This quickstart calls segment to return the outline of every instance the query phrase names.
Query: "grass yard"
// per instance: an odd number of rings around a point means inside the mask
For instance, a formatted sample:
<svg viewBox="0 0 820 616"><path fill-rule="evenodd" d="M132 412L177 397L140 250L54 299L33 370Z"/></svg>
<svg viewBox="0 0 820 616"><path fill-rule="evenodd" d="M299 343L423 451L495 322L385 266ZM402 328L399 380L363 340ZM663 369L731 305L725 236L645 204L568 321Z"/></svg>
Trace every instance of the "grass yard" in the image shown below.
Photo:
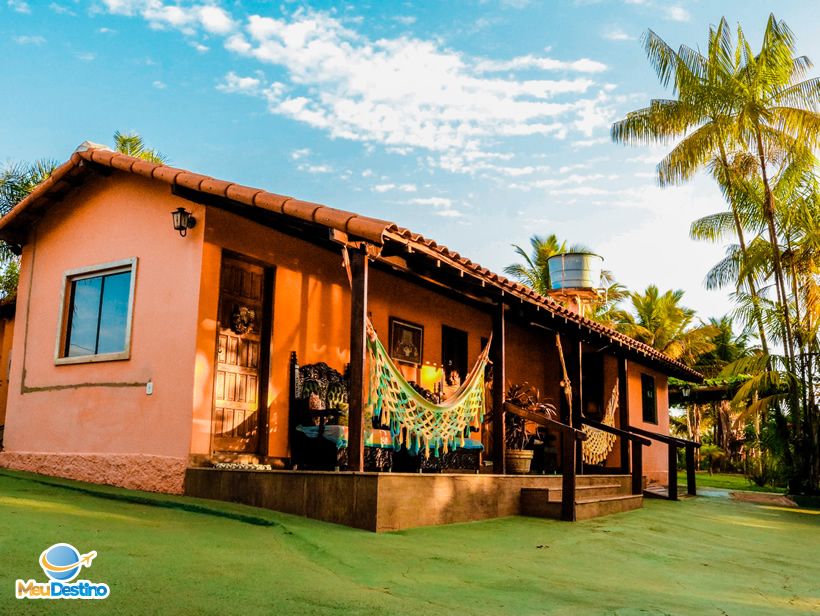
<svg viewBox="0 0 820 616"><path fill-rule="evenodd" d="M732 490L736 490L762 492L771 492L784 493L786 489L769 486L761 487L748 480L743 474L735 473L714 473L711 475L704 471L699 471L697 474L697 486L707 488L720 488ZM685 472L678 472L678 482L680 488L686 486L686 476Z"/></svg>
<svg viewBox="0 0 820 616"><path fill-rule="evenodd" d="M379 535L243 506L152 495L98 487L0 470L0 613L221 614L405 614L415 616L443 614L616 614L638 613L709 614L803 614L820 611L820 511L778 508L707 498L689 499L676 503L648 499L643 510L572 524L520 517ZM111 586L111 598L89 605L85 601L17 601L12 597L15 578L46 580L37 560L41 551L56 542L73 543L82 553L94 549L99 555L82 577ZM116 500L110 497L155 500L164 507Z"/></svg>

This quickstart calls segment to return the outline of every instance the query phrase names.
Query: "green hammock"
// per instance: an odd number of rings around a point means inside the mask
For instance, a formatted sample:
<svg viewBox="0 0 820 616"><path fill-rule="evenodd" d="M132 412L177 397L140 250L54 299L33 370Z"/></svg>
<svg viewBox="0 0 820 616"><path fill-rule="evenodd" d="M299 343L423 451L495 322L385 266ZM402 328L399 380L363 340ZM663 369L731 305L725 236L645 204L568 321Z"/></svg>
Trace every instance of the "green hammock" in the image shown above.
<svg viewBox="0 0 820 616"><path fill-rule="evenodd" d="M413 388L394 363L378 338L369 319L367 325L368 339L367 346L370 371L367 412L381 421L382 425L389 425L395 448L399 449L403 443L414 455L423 448L428 458L432 449L436 456L464 445L465 434L470 427L480 429L485 407L485 369L488 363L490 341L484 348L476 364L459 389L447 400L439 404L429 401Z"/></svg>

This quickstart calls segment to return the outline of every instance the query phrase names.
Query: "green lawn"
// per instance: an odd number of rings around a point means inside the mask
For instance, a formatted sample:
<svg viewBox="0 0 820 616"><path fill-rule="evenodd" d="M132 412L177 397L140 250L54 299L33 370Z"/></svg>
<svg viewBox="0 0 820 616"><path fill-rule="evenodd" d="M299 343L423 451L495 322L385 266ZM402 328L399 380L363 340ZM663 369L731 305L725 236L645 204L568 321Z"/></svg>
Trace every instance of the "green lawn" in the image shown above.
<svg viewBox="0 0 820 616"><path fill-rule="evenodd" d="M697 486L707 488L721 488L733 490L737 490L763 492L774 492L783 493L786 489L769 486L760 487L749 480L742 474L734 473L714 473L710 475L705 471L699 471L697 474ZM679 489L686 486L686 474L679 471L678 476Z"/></svg>
<svg viewBox="0 0 820 616"><path fill-rule="evenodd" d="M44 485L29 475L1 471L0 484L0 613L223 614L405 614L415 616L442 614L615 614L638 613L743 614L799 614L820 610L820 511L783 509L710 498L687 499L676 503L648 499L643 510L572 524L538 519L512 518L379 535L248 507L161 496L162 507L110 499L111 495L141 498L140 493L106 489L107 498L68 488L86 485L54 480L59 485ZM111 585L111 597L102 603L23 601L13 599L14 578L46 578L36 562L41 550L56 542L70 542L82 551L97 550L98 557L82 577ZM180 509L194 504L200 511Z"/></svg>

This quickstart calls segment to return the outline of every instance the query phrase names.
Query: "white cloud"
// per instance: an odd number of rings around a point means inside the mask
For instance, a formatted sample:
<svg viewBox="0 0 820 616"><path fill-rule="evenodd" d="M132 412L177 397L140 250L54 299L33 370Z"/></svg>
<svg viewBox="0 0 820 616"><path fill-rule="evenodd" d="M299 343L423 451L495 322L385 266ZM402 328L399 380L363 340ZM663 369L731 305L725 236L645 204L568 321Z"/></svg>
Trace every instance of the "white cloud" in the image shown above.
<svg viewBox="0 0 820 616"><path fill-rule="evenodd" d="M290 154L290 158L293 160L299 160L304 158L310 155L311 151L308 147L294 150Z"/></svg>
<svg viewBox="0 0 820 616"><path fill-rule="evenodd" d="M577 140L572 142L572 146L576 148L582 148L591 147L595 145L600 145L610 143L610 139L606 137L602 137L598 138L594 138L581 140Z"/></svg>
<svg viewBox="0 0 820 616"><path fill-rule="evenodd" d="M689 21L690 17L689 12L682 7L678 6L673 6L665 8L664 12L665 18L672 21L685 22Z"/></svg>
<svg viewBox="0 0 820 616"><path fill-rule="evenodd" d="M43 36L37 35L21 35L13 37L13 39L17 44L22 45L40 45L45 44L46 40Z"/></svg>
<svg viewBox="0 0 820 616"><path fill-rule="evenodd" d="M231 71L225 77L222 83L217 85L217 89L223 92L230 93L238 93L254 95L260 92L262 83L261 79L257 77L242 77Z"/></svg>
<svg viewBox="0 0 820 616"><path fill-rule="evenodd" d="M421 149L432 153L431 164L451 171L473 173L480 171L504 176L529 175L529 165L501 166L490 161L500 139L537 136L564 139L573 131L589 138L594 130L608 125L612 115L608 84L596 84L593 77L607 68L605 64L588 58L562 60L530 54L503 61L474 57L445 47L439 39L421 39L407 34L392 38L372 39L353 28L350 22L330 14L303 9L278 19L251 14L242 25L226 12L223 20L205 18L204 4L177 5L158 0L104 0L110 12L144 18L151 27L175 28L188 35L203 29L222 37L225 48L241 57L276 67L282 82L269 82L258 73L242 74L230 70L216 87L222 92L255 95L265 100L269 112L310 126L334 138L361 142L367 151L378 145L390 153L408 156ZM560 79L550 79L537 75L518 76L517 71L563 71Z"/></svg>
<svg viewBox="0 0 820 616"><path fill-rule="evenodd" d="M28 3L24 0L7 0L7 6L12 10L19 13L26 14L31 14L31 9Z"/></svg>
<svg viewBox="0 0 820 616"><path fill-rule="evenodd" d="M409 26L413 25L416 21L416 17L408 15L397 16L393 17L393 20L404 26Z"/></svg>
<svg viewBox="0 0 820 616"><path fill-rule="evenodd" d="M157 89L162 90L167 88L167 85L163 82L159 80L157 80L152 83L153 87Z"/></svg>
<svg viewBox="0 0 820 616"><path fill-rule="evenodd" d="M588 73L597 73L607 70L607 66L600 62L585 58L574 61L562 61L547 57L539 57L531 55L526 55L504 61L492 60L486 60L479 62L476 66L477 72L495 72L512 71L528 69L536 69L546 71L552 71L561 70Z"/></svg>
<svg viewBox="0 0 820 616"><path fill-rule="evenodd" d="M190 44L197 52L202 53L208 52L210 48L208 46L201 43L200 42L192 41Z"/></svg>
<svg viewBox="0 0 820 616"><path fill-rule="evenodd" d="M271 113L282 115L328 132L332 137L379 144L405 155L416 148L442 152L482 151L484 142L501 136L562 135L576 113L583 119L588 107L599 105L597 98L577 98L595 84L586 78L556 80L485 77L481 73L494 67L485 60L478 60L441 47L438 42L406 37L371 41L327 14L301 12L290 20L251 16L245 32L228 37L226 47L235 53L285 68L289 76L288 86L262 92ZM547 68L590 71L600 70L604 65L591 61L561 62L529 57L512 61L519 66L537 64ZM570 100L551 100L571 94Z"/></svg>
<svg viewBox="0 0 820 616"><path fill-rule="evenodd" d="M417 191L417 186L411 183L401 184L386 183L384 184L379 184L374 186L373 189L376 192L382 193L390 191L394 191L407 192L409 193Z"/></svg>
<svg viewBox="0 0 820 616"><path fill-rule="evenodd" d="M368 168L369 169L366 169L361 172L361 176L364 178L372 177L374 174L373 170Z"/></svg>
<svg viewBox="0 0 820 616"><path fill-rule="evenodd" d="M635 40L636 37L630 35L621 29L619 28L613 28L606 31L603 35L605 39L613 41L626 41Z"/></svg>
<svg viewBox="0 0 820 616"><path fill-rule="evenodd" d="M78 52L76 55L77 59L84 62L90 62L96 60L96 54L92 52Z"/></svg>
<svg viewBox="0 0 820 616"><path fill-rule="evenodd" d="M312 174L322 174L333 173L334 169L330 166L325 164L306 164L298 165L297 169L304 172Z"/></svg>
<svg viewBox="0 0 820 616"><path fill-rule="evenodd" d="M161 0L101 0L110 13L128 16L139 15L149 22L150 27L157 29L174 28L188 35L193 35L199 30L218 35L226 35L235 29L236 25L230 14L220 7L213 4L195 4L191 5L167 4Z"/></svg>
<svg viewBox="0 0 820 616"><path fill-rule="evenodd" d="M116 30L106 27L102 27L97 30L98 33L103 34L115 34Z"/></svg>
<svg viewBox="0 0 820 616"><path fill-rule="evenodd" d="M438 216L455 218L463 216L463 213L453 207L454 204L452 199L444 197L425 197L410 199L407 203L414 205L428 206L434 209L433 213Z"/></svg>
<svg viewBox="0 0 820 616"><path fill-rule="evenodd" d="M76 13L68 7L62 5L55 2L53 2L49 5L49 9L55 13L60 14L72 16L76 16Z"/></svg>

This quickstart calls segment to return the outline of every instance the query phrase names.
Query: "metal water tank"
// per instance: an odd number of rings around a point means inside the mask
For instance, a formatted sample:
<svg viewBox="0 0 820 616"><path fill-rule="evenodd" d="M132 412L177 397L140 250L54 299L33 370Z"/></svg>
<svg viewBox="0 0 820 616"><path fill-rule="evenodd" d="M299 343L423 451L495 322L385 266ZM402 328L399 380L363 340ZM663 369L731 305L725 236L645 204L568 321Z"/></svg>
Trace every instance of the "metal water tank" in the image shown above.
<svg viewBox="0 0 820 616"><path fill-rule="evenodd" d="M595 290L601 288L601 275L603 260L602 256L592 253L565 253L549 257L548 264L552 291L567 290Z"/></svg>

